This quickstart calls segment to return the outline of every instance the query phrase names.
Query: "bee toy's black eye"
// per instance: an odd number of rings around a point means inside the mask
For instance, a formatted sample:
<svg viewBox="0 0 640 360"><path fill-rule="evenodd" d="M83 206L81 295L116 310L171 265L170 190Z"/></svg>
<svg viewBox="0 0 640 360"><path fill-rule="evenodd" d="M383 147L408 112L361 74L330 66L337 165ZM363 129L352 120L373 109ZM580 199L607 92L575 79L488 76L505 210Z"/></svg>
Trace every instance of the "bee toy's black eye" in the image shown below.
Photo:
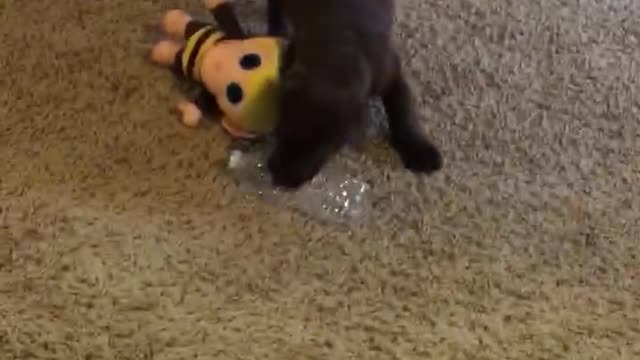
<svg viewBox="0 0 640 360"><path fill-rule="evenodd" d="M258 54L250 53L252 54L247 54L242 57L239 62L242 69L247 70L252 70L259 67L261 64L261 59L259 55Z"/></svg>
<svg viewBox="0 0 640 360"><path fill-rule="evenodd" d="M243 100L243 95L244 97L243 91L240 85L236 83L232 83L228 85L227 86L226 91L226 95L228 100L230 103L235 105L239 103Z"/></svg>

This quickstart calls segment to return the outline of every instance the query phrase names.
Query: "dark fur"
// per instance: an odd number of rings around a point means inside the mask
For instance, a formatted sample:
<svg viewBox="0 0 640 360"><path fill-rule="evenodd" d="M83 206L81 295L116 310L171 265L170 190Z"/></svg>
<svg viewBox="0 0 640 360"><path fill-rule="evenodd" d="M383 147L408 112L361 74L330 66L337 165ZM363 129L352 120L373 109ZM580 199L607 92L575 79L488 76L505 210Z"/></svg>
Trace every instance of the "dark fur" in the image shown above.
<svg viewBox="0 0 640 360"><path fill-rule="evenodd" d="M368 117L367 102L373 96L381 96L387 113L390 132L390 142L400 156L406 168L419 173L432 173L442 167L442 156L436 147L430 142L421 125L415 109L413 95L402 73L400 62L391 42L391 35L394 11L393 0L269 0L269 31L274 35L285 35L286 23L291 25L291 43L294 48L293 61L282 77L281 117L275 132L276 147L269 159L268 166L276 185L295 189L313 178L330 158L355 134L364 132Z"/></svg>

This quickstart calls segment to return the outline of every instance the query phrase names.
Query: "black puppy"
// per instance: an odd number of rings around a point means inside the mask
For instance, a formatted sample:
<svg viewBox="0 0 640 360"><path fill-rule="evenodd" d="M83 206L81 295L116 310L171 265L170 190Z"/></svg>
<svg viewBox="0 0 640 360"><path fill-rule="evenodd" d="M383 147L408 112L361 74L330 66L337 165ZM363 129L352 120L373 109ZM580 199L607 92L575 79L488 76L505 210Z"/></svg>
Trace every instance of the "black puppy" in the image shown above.
<svg viewBox="0 0 640 360"><path fill-rule="evenodd" d="M313 178L327 161L354 135L364 132L368 119L367 102L374 96L381 96L387 114L390 131L390 142L400 156L406 168L415 172L432 173L442 167L442 157L438 149L429 141L415 110L413 95L402 72L401 65L391 40L394 12L394 0L269 0L269 32L273 35L285 36L287 23L291 25L290 43L293 48L289 50L292 60L283 74L280 101L281 117L275 131L276 146L268 161L268 167L276 185L295 189Z"/></svg>

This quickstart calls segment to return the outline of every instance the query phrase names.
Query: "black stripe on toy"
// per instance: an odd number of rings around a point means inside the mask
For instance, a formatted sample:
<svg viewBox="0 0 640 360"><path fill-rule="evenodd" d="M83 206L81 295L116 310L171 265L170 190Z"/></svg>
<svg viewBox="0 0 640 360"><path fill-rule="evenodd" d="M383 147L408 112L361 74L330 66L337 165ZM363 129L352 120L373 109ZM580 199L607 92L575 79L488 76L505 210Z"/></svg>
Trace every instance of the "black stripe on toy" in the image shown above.
<svg viewBox="0 0 640 360"><path fill-rule="evenodd" d="M214 31L213 29L207 29L197 40L193 47L192 51L189 55L187 66L187 74L192 77L195 77L193 71L194 71L195 63L197 57L200 51L203 44L213 35Z"/></svg>

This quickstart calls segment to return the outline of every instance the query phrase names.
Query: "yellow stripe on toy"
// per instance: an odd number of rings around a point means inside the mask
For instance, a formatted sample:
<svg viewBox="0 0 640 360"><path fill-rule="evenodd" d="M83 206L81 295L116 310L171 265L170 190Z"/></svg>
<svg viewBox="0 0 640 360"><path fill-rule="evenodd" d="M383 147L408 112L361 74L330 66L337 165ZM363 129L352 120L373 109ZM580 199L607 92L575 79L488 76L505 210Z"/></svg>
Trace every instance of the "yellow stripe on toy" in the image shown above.
<svg viewBox="0 0 640 360"><path fill-rule="evenodd" d="M200 79L200 65L202 60L202 56L206 50L216 43L223 35L212 26L206 26L200 29L187 39L183 50L182 59L182 69L185 76L189 76L198 82Z"/></svg>

